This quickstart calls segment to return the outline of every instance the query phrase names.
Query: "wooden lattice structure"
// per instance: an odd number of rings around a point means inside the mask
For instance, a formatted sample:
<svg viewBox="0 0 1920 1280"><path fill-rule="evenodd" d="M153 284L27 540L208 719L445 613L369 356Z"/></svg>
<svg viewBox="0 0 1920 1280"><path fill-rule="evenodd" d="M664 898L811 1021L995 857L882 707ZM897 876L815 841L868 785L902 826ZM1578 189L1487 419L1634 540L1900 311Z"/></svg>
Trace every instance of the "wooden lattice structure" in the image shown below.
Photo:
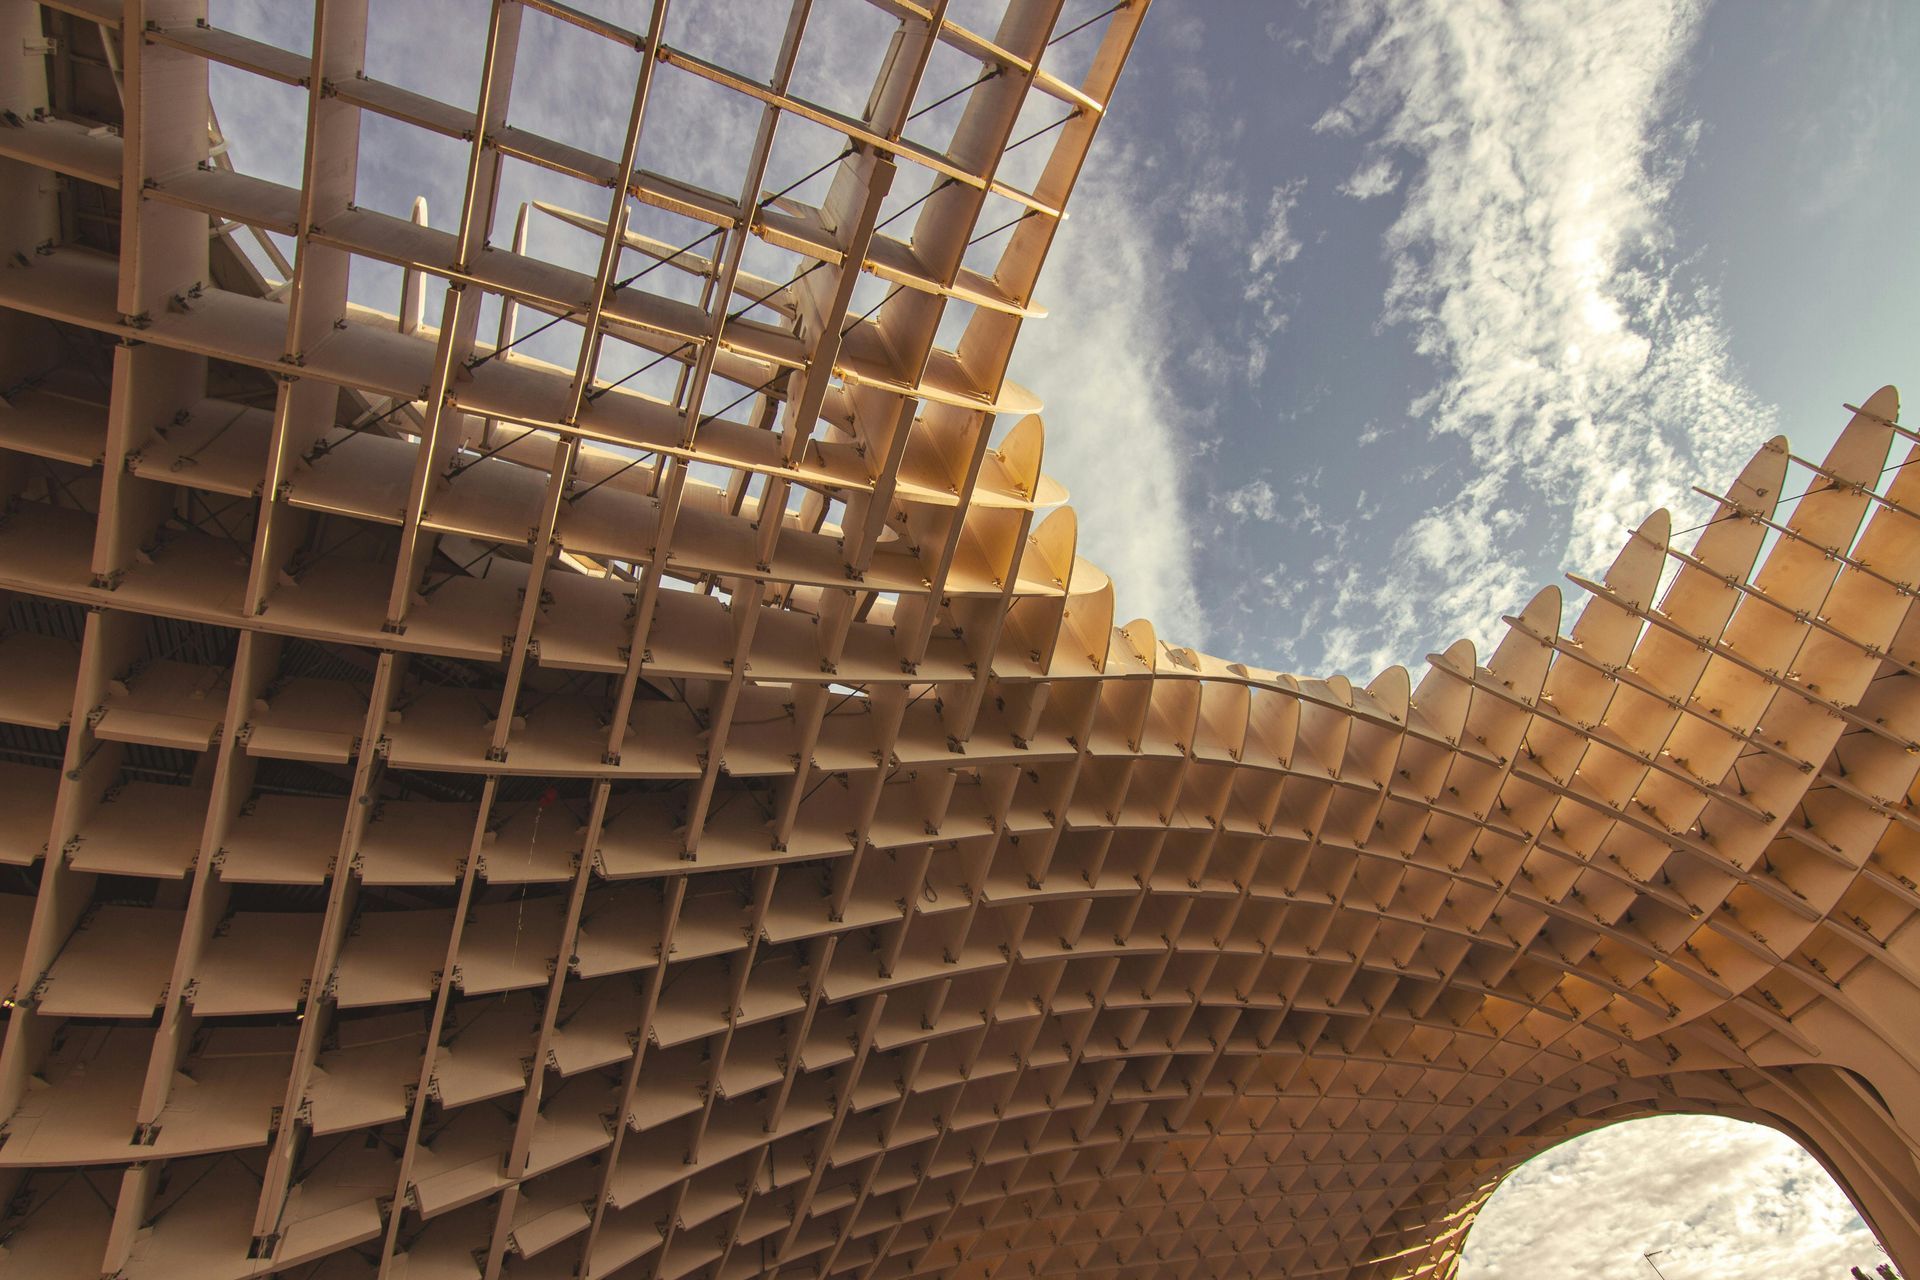
<svg viewBox="0 0 1920 1280"><path fill-rule="evenodd" d="M1538 595L1483 665L1466 643L1365 686L1251 670L1113 624L1111 584L1075 554L1075 521L1042 471L1038 403L1003 374L1064 206L1147 4L770 1L767 64L739 69L698 51L710 6L633 0L597 17L549 0L493 3L475 108L369 76L368 0L317 0L310 50L281 49L208 25L196 0L0 0L0 962L1 1274L10 1277L360 1277L1451 1276L1475 1210L1514 1163L1573 1132L1651 1112L1712 1111L1786 1128L1827 1163L1904 1266L1920 1267L1919 819L1911 805L1920 732L1920 473L1890 390L1871 398L1818 466L1769 441L1693 539L1651 517L1563 631L1558 592ZM582 41L631 106L614 155L544 133L523 109L530 47ZM298 187L236 171L208 109L213 64L305 102ZM456 229L377 198L358 175L374 129L423 131L467 158ZM751 127L724 191L675 166L706 140L646 130L677 94L745 113ZM873 53L840 107L804 88L825 41ZM512 174L603 194L599 208L502 202ZM398 286L396 314L349 301L349 281L384 268Z"/></svg>

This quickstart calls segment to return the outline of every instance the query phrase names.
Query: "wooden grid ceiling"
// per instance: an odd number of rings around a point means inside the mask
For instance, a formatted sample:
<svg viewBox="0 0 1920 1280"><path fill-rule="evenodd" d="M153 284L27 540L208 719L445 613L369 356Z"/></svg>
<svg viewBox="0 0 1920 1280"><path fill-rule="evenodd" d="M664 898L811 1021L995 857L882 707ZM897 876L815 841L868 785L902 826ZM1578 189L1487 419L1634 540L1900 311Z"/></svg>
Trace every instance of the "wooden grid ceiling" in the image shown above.
<svg viewBox="0 0 1920 1280"><path fill-rule="evenodd" d="M1474 1213L1514 1163L1572 1133L1651 1112L1707 1111L1781 1126L1818 1153L1906 1268L1920 1268L1919 818L1911 805L1920 732L1920 470L1890 388L1871 397L1818 465L1768 441L1697 531L1647 519L1565 629L1556 589L1534 598L1483 664L1467 642L1365 686L1248 669L1113 624L1111 583L1075 554L1075 518L1043 475L1037 401L1003 376L1047 249L1147 3L765 0L763 20L679 0L617 5L631 27L548 0L494 0L474 97L453 104L367 73L383 34L364 0L316 0L306 51L211 27L197 0L0 0L0 993L0 1274L11 1277L714 1277L1451 1277ZM237 169L209 109L209 75L294 103L306 129L283 184ZM555 137L527 89L564 39L625 109L600 148ZM362 178L402 138L466 157L451 231ZM766 24L765 65L731 69L700 38L742 20ZM718 168L686 123L725 109L751 139ZM850 49L874 80L812 91ZM361 305L384 271L396 314Z"/></svg>

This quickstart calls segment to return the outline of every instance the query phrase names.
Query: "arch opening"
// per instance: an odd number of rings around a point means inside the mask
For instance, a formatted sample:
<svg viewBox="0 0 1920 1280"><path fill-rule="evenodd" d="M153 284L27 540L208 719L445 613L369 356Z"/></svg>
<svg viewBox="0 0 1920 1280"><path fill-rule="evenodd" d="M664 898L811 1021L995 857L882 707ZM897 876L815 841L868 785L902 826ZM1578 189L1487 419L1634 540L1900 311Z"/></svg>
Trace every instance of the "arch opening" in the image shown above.
<svg viewBox="0 0 1920 1280"><path fill-rule="evenodd" d="M1846 1280L1855 1266L1871 1277L1889 1257L1838 1181L1802 1143L1780 1129L1756 1122L1706 1114L1666 1114L1619 1121L1553 1144L1507 1172L1466 1233L1458 1280L1487 1280L1576 1274L1596 1280L1647 1280L1658 1272L1669 1280L1788 1275Z"/></svg>

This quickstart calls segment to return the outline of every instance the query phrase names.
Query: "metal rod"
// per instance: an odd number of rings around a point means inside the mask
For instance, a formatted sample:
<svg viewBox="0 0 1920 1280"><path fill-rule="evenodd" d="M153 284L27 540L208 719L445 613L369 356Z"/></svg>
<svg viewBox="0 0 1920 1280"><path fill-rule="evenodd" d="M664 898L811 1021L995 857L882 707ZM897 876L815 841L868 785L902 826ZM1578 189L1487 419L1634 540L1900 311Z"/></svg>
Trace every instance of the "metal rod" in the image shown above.
<svg viewBox="0 0 1920 1280"><path fill-rule="evenodd" d="M1076 108L1052 123L1037 130L1008 145L1002 152L1003 156L1022 146L1059 128L1080 115L1080 110Z"/></svg>
<svg viewBox="0 0 1920 1280"><path fill-rule="evenodd" d="M761 296L753 299L745 306L728 314L726 318L728 323L739 318L783 292L793 287L810 275L827 265L827 261L823 259L816 262L782 285L778 286Z"/></svg>
<svg viewBox="0 0 1920 1280"><path fill-rule="evenodd" d="M589 390L586 397L590 403L624 384L630 380L656 367L663 362L699 344L699 339L689 339L673 350L661 354L645 365L639 367L604 387Z"/></svg>
<svg viewBox="0 0 1920 1280"><path fill-rule="evenodd" d="M1022 223L1036 211L1030 209L1025 211L1019 216L988 231L975 236L968 241L968 248Z"/></svg>
<svg viewBox="0 0 1920 1280"><path fill-rule="evenodd" d="M972 81L917 110L908 116L905 123L909 123L930 112L1000 74L1002 68L995 66Z"/></svg>
<svg viewBox="0 0 1920 1280"><path fill-rule="evenodd" d="M907 205L876 224L874 230L876 234L888 225L920 205L945 188L954 184L958 180L948 177L930 187L928 191Z"/></svg>
<svg viewBox="0 0 1920 1280"><path fill-rule="evenodd" d="M1046 47L1049 47L1074 35L1104 18L1128 6L1131 0L1118 0L1118 2L1101 12L1096 14L1064 32L1057 34L1048 40Z"/></svg>
<svg viewBox="0 0 1920 1280"><path fill-rule="evenodd" d="M854 153L855 148L850 145L839 154L777 192L762 198L755 207L763 209L767 205L783 197Z"/></svg>
<svg viewBox="0 0 1920 1280"><path fill-rule="evenodd" d="M875 304L840 330L840 336L844 337L854 328L868 320L883 306L906 287L902 285L896 285Z"/></svg>
<svg viewBox="0 0 1920 1280"><path fill-rule="evenodd" d="M570 504L582 499L598 488L655 455L655 451L648 450L640 453L632 459L577 494L569 494L566 499Z"/></svg>

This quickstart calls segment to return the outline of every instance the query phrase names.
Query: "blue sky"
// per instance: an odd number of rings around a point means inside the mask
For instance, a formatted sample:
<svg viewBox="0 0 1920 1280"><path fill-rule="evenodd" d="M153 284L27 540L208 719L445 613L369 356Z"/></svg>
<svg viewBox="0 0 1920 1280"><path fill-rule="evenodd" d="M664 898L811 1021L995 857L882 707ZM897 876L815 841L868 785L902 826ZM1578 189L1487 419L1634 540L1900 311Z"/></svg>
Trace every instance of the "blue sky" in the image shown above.
<svg viewBox="0 0 1920 1280"><path fill-rule="evenodd" d="M1338 5L1246 0L1158 0L1095 149L1039 291L1053 317L1027 326L1012 372L1047 402L1047 469L1074 491L1083 555L1114 574L1121 618L1151 616L1163 637L1263 667L1364 678L1468 636L1485 646L1507 613L1564 570L1597 571L1649 509L1671 504L1683 529L1704 510L1688 486L1721 482L1776 431L1817 457L1855 403L1885 382L1911 381L1920 268L1910 66L1920 51L1920 6L1862 0L1368 0ZM1836 1276L1879 1257L1830 1180L1786 1138L1722 1121L1676 1118L1598 1133L1539 1158L1502 1188L1472 1238L1467 1276L1647 1276L1641 1252L1665 1247L1668 1276ZM485 37L482 0L373 0L377 75L455 103L471 103ZM625 121L625 89L609 48L554 25L533 37L522 67L573 65L570 76L526 75L514 113L545 132L613 154ZM360 201L401 214L424 193L435 226L452 227L465 148L369 121L360 161ZM297 182L303 122L301 94L216 69L215 102L241 169ZM724 168L751 119L671 111L650 120L642 160L696 179ZM756 0L679 0L669 38L739 67L769 58L778 25L741 20ZM306 6L215 2L215 22L303 51L310 36ZM883 46L851 39L802 64L805 93L868 83ZM602 193L509 168L503 208L532 195L598 215ZM393 310L398 272L356 266L355 299ZM815 0L818 24L872 23L876 10L852 0ZM593 247L543 223L536 251L559 261ZM629 26L645 26L638 0L604 0ZM798 153L768 177L772 188L812 166Z"/></svg>
<svg viewBox="0 0 1920 1280"><path fill-rule="evenodd" d="M1172 0L1157 7L1102 137L1045 297L1077 327L1104 308L1118 344L1151 369L1146 404L1116 410L1105 380L1077 388L1062 363L1073 336L1028 332L1021 372L1048 400L1052 467L1079 495L1084 552L1116 574L1124 617L1140 612L1208 651L1281 669L1369 676L1392 661L1418 661L1460 634L1486 641L1499 617L1563 570L1600 568L1648 508L1700 509L1687 487L1726 476L1775 430L1815 453L1845 419L1839 408L1906 372L1920 250L1903 221L1917 191L1912 166L1896 162L1914 102L1898 67L1920 40L1920 11L1865 3L1372 3L1334 7ZM1116 433L1180 473L1135 504L1106 502Z"/></svg>

